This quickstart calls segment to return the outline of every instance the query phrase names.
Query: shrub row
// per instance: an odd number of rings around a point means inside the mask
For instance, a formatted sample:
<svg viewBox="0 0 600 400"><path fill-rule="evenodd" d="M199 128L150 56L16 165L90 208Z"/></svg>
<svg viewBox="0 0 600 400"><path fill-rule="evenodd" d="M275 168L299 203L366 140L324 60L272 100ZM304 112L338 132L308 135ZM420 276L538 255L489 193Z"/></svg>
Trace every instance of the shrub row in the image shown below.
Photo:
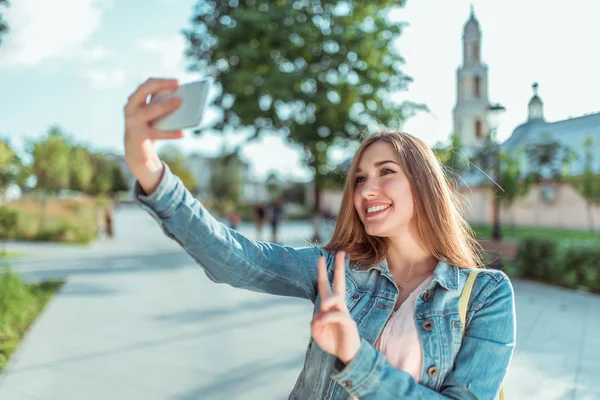
<svg viewBox="0 0 600 400"><path fill-rule="evenodd" d="M535 238L526 238L522 242L518 255L518 272L519 276L575 289L581 289L600 293L600 248L589 246L579 246L575 245L565 246L554 240Z"/></svg>

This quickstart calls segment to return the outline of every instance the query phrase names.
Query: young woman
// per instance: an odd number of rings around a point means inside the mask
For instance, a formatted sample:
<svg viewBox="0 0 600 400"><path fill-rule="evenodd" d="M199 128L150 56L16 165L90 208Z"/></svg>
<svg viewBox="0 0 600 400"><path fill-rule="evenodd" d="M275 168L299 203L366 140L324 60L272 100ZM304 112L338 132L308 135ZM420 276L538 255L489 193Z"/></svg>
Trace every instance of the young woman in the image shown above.
<svg viewBox="0 0 600 400"><path fill-rule="evenodd" d="M201 265L211 280L250 290L309 299L315 306L304 367L291 394L290 399L493 399L498 393L513 354L516 333L513 289L506 275L499 271L484 270L477 276L468 305L465 334L459 317L458 302L469 272L480 265L471 231L461 215L456 199L433 152L421 141L405 133L386 132L369 136L357 151L347 176L339 217L331 241L324 247L293 248L253 241L219 223L157 157L154 145L157 140L182 137L181 132L160 132L152 129L148 122L177 108L180 101L147 105L146 96L178 86L174 80L151 79L140 86L130 97L125 109L126 128L125 137L126 160L137 181L134 191L136 201L158 221L167 236L175 240Z"/></svg>

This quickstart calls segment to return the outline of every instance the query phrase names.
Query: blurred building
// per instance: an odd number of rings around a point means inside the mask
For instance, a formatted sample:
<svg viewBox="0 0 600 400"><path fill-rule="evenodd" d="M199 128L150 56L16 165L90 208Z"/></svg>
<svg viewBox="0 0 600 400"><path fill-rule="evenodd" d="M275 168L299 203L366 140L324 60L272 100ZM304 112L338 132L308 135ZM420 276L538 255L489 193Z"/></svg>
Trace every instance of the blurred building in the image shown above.
<svg viewBox="0 0 600 400"><path fill-rule="evenodd" d="M197 183L197 191L196 195L200 198L209 198L212 196L211 189L211 181L213 174L217 173L218 169L218 163L222 160L218 157L209 157L196 153L186 156L186 166L193 174ZM266 183L253 179L250 175L250 169L249 165L235 156L230 162L228 169L237 169L240 173L242 186L241 190L243 203L254 204L269 201L269 195Z"/></svg>
<svg viewBox="0 0 600 400"><path fill-rule="evenodd" d="M549 141L556 142L574 153L574 159L566 166L567 176L572 178L581 176L585 169L585 141L591 139L593 145L592 171L600 175L600 113L593 113L558 121L550 122L546 120L543 110L543 102L538 93L538 83L533 83L534 93L528 105L528 120L514 129L510 137L501 145L502 151L519 156L522 176L527 175L534 170L524 152L527 147ZM541 174L542 182L533 186L525 196L516 200L510 207L501 209L500 218L502 223L520 226L536 226L560 229L599 230L595 225L600 225L600 206L589 206L585 198L569 182L558 182L551 179L550 170L537 171ZM466 215L470 222L491 224L494 204L494 192L489 186L490 178L474 171L467 178L469 187L461 191L467 202Z"/></svg>
<svg viewBox="0 0 600 400"><path fill-rule="evenodd" d="M193 153L186 157L185 166L192 172L197 184L196 190L199 197L204 198L210 197L210 181L213 171L213 159L209 158L197 153Z"/></svg>

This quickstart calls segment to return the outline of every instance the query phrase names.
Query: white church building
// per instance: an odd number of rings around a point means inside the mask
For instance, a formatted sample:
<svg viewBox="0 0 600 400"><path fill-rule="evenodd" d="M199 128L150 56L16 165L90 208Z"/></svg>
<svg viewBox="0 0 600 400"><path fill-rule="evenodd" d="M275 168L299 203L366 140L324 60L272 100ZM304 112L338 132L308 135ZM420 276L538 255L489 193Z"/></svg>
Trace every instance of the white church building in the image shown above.
<svg viewBox="0 0 600 400"><path fill-rule="evenodd" d="M544 115L543 102L538 92L539 84L533 83L533 95L528 104L528 119L514 129L511 135L501 146L502 151L520 155L521 167L524 174L532 170L523 151L528 146L548 140L555 141L575 152L575 157L567 169L570 176L582 175L585 167L584 142L590 139L595 143L593 170L600 174L600 113L592 113L569 119L549 122ZM457 68L456 97L456 104L453 110L454 132L458 134L464 147L465 154L469 154L490 135L488 112L490 105L488 94L488 70L481 57L481 30L472 8L471 15L464 27L463 38L463 64ZM520 226L536 226L560 229L599 230L593 225L600 225L600 206L589 206L581 194L569 183L558 183L546 178L538 185L531 188L527 195L518 199L508 208L501 209L500 217L503 224L512 224ZM461 192L466 201L465 211L468 221L476 223L491 224L494 210L494 191L490 186L491 181L482 174L477 177L477 171L470 171L465 178L466 186L462 187ZM559 92L551 96L560 96Z"/></svg>

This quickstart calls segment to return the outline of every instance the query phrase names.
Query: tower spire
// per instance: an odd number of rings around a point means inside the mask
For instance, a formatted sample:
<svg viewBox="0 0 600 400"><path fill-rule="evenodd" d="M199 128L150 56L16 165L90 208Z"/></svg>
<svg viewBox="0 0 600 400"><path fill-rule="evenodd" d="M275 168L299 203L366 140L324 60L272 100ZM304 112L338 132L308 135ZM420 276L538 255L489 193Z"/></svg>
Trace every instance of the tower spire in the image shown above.
<svg viewBox="0 0 600 400"><path fill-rule="evenodd" d="M534 93L528 105L528 121L535 120L544 120L543 109L543 103L538 93L538 89L539 85L537 81L532 84L533 93Z"/></svg>

